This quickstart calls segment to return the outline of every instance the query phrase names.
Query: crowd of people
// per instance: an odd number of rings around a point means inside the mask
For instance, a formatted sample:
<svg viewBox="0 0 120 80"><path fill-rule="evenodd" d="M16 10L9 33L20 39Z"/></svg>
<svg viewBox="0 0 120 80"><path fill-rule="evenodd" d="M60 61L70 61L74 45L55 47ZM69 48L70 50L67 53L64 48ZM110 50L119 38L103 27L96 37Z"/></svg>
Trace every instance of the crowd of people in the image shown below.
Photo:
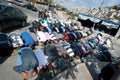
<svg viewBox="0 0 120 80"><path fill-rule="evenodd" d="M69 20L64 22L65 21L59 20L51 20L50 16L48 15L46 9L44 14L44 12L43 11L40 15L39 13L39 20L34 20L31 26L28 31L25 31L20 34L16 33L12 33L9 35L12 45L14 48L18 48L17 53L18 57L17 60L17 64L13 69L17 72L21 74L24 79L24 80L28 80L28 78L33 77L40 73L42 71L46 72L45 71L49 68L47 67L58 69L62 68L64 65L68 64L77 58L81 59L86 56L94 54L94 51L96 48L101 50L104 54L108 62L112 62L110 53L109 51L112 46L111 43L112 45L110 38L106 38L104 41L103 35L100 33L96 34L98 35L93 35L93 31L91 29L87 31L83 30L85 29L80 29L78 24L73 22ZM45 80L52 80L50 79L54 76L52 76ZM37 80L43 80L41 79L43 78L39 79ZM57 73L52 72L55 74ZM39 47L42 46L41 48ZM37 45L37 49L36 47Z"/></svg>

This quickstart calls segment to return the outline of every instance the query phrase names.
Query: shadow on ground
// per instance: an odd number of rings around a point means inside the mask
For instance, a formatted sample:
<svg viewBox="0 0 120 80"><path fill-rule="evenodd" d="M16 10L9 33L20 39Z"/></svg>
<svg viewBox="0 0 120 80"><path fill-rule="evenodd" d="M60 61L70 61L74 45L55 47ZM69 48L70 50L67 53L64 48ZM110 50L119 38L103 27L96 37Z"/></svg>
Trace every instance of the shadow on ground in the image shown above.
<svg viewBox="0 0 120 80"><path fill-rule="evenodd" d="M86 62L86 66L90 73L93 78L93 80L99 80L99 76L98 78L100 72L99 72L104 66L108 64L108 62L97 62L99 63L95 62L91 63L92 62L88 62L87 64Z"/></svg>
<svg viewBox="0 0 120 80"><path fill-rule="evenodd" d="M24 27L18 26L6 29L1 32L5 33L9 33L16 30L20 30L21 29L29 26L30 24L31 23L26 23L26 26Z"/></svg>
<svg viewBox="0 0 120 80"><path fill-rule="evenodd" d="M12 55L14 49L12 47L9 51L5 51L5 50L0 52L0 64L4 63L7 59L8 58Z"/></svg>

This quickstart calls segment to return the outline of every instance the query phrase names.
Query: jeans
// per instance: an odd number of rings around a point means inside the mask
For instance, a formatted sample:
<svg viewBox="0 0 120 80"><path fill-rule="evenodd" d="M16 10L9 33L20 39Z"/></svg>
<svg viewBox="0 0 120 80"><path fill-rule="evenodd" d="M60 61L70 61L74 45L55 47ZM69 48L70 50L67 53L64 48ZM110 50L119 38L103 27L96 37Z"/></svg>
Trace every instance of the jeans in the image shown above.
<svg viewBox="0 0 120 80"><path fill-rule="evenodd" d="M35 57L34 52L29 48L25 47L18 50L18 56L17 67L16 65L13 69L17 72L20 73L26 71L34 70L35 68L36 67L37 67L39 63L38 62L37 58ZM20 51L20 52L19 53L19 51Z"/></svg>

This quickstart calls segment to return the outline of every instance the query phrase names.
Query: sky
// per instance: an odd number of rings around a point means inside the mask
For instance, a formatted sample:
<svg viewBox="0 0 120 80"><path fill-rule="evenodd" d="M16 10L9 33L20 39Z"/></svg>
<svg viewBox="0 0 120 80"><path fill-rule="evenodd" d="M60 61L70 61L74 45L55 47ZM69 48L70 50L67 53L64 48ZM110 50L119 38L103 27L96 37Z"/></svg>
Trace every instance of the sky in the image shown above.
<svg viewBox="0 0 120 80"><path fill-rule="evenodd" d="M55 0L56 2L60 4L69 9L72 9L78 7L100 7L103 1L105 2L103 4L102 7L106 7L114 5L116 5L120 4L120 0Z"/></svg>

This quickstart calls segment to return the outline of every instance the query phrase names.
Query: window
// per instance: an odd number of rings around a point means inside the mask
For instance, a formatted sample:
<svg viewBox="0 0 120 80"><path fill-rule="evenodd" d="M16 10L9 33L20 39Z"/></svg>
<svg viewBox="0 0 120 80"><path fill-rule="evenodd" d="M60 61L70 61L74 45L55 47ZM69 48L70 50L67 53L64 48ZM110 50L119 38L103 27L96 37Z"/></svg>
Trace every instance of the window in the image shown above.
<svg viewBox="0 0 120 80"><path fill-rule="evenodd" d="M18 9L14 9L16 15L22 15L24 13Z"/></svg>
<svg viewBox="0 0 120 80"><path fill-rule="evenodd" d="M15 12L13 8L9 7L8 9L7 7L6 14L11 15L15 15Z"/></svg>

